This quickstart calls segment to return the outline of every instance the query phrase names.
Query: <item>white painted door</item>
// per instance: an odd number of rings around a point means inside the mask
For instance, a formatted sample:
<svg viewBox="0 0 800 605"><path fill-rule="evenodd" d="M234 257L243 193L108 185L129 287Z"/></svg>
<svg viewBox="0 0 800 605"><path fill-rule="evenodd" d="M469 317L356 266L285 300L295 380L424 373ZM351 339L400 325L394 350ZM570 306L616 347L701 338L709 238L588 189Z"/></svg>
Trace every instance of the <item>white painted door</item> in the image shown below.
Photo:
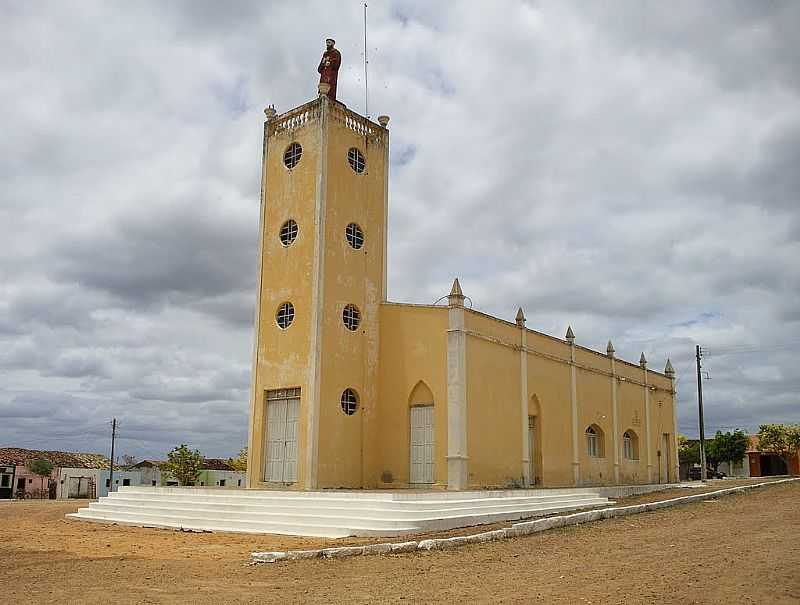
<svg viewBox="0 0 800 605"><path fill-rule="evenodd" d="M410 483L419 484L429 484L434 482L434 425L433 406L415 406L410 409L410 432L411 436L410 451L411 458L410 471Z"/></svg>
<svg viewBox="0 0 800 605"><path fill-rule="evenodd" d="M297 428L299 412L299 398L287 397L272 400L268 400L267 413L267 432L265 478L267 482L293 483L297 480Z"/></svg>

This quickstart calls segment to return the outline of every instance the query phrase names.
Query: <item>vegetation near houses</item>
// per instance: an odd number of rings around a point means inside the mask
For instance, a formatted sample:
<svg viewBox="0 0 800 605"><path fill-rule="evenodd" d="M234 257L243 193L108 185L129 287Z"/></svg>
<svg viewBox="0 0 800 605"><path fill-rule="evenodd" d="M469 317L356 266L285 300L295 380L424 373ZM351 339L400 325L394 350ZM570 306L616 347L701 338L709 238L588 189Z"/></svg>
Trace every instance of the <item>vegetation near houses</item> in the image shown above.
<svg viewBox="0 0 800 605"><path fill-rule="evenodd" d="M741 461L745 455L749 445L749 438L743 431L738 429L732 432L721 433L721 431L717 431L713 440L706 443L706 459L708 464L716 471L720 462L730 462L732 470L734 461Z"/></svg>
<svg viewBox="0 0 800 605"><path fill-rule="evenodd" d="M229 458L227 462L235 471L240 472L246 472L247 468L247 458L248 452L247 447L243 447L240 451L238 455L234 458Z"/></svg>
<svg viewBox="0 0 800 605"><path fill-rule="evenodd" d="M788 467L791 457L796 456L800 450L800 424L766 424L759 427L758 438L758 448L763 452L767 452L775 454L782 458Z"/></svg>
<svg viewBox="0 0 800 605"><path fill-rule="evenodd" d="M27 462L26 466L29 471L39 476L41 480L41 487L40 496L44 498L45 491L44 482L46 477L48 480L53 470L53 464L49 460L43 459L37 459Z"/></svg>
<svg viewBox="0 0 800 605"><path fill-rule="evenodd" d="M687 464L691 465L700 463L700 447L698 441L690 441L685 435L678 435L678 446L679 462L682 464Z"/></svg>
<svg viewBox="0 0 800 605"><path fill-rule="evenodd" d="M749 445L749 438L743 431L738 429L732 432L723 433L718 431L713 439L705 440L706 460L707 465L717 471L718 465L722 462L735 462L743 459ZM680 434L678 441L679 462L692 465L700 464L700 445L698 440L690 440Z"/></svg>
<svg viewBox="0 0 800 605"><path fill-rule="evenodd" d="M202 469L203 461L203 457L199 450L190 450L186 444L181 444L168 453L167 458L167 462L162 466L162 470L175 478L181 486L193 485L197 479Z"/></svg>

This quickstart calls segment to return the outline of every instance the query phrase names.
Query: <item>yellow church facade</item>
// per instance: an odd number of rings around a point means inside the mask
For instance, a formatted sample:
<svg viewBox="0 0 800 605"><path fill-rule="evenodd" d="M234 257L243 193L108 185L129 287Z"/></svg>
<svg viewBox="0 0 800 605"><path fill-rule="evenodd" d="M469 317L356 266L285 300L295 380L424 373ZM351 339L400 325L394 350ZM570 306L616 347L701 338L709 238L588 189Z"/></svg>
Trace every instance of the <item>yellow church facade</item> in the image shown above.
<svg viewBox="0 0 800 605"><path fill-rule="evenodd" d="M578 345L570 328L563 340L528 329L521 309L512 323L469 308L457 279L443 305L404 304L387 301L387 233L389 145L388 118L381 116L378 124L323 96L281 115L268 108L264 131L259 263L248 445L248 488L400 488L465 489L636 484L677 481L675 374L668 360L664 373L651 370L643 356L636 365L616 358L611 342L604 354Z"/></svg>

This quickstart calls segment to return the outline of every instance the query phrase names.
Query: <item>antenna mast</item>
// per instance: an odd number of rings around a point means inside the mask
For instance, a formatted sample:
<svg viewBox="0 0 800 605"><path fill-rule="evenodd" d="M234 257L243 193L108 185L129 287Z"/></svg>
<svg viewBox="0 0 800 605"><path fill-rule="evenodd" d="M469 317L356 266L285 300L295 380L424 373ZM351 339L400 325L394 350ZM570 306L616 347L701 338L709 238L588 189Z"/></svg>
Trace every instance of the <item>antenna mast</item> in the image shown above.
<svg viewBox="0 0 800 605"><path fill-rule="evenodd" d="M365 1L364 6L364 66L365 88L365 113L367 118L369 118L368 101L368 68L367 45L367 4Z"/></svg>

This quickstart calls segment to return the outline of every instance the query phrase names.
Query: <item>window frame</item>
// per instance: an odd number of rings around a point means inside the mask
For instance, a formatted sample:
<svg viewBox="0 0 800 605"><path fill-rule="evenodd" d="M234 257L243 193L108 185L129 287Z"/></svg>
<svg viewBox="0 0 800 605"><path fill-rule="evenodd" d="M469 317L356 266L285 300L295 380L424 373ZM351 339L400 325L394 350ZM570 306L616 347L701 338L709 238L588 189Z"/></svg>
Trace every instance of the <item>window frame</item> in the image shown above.
<svg viewBox="0 0 800 605"><path fill-rule="evenodd" d="M356 146L348 148L347 157L348 163L354 172L359 175L366 173L367 162L366 157L362 151Z"/></svg>
<svg viewBox="0 0 800 605"><path fill-rule="evenodd" d="M292 141L285 149L283 153L283 162L285 169L292 171L299 163L303 154L302 146L296 141Z"/></svg>

